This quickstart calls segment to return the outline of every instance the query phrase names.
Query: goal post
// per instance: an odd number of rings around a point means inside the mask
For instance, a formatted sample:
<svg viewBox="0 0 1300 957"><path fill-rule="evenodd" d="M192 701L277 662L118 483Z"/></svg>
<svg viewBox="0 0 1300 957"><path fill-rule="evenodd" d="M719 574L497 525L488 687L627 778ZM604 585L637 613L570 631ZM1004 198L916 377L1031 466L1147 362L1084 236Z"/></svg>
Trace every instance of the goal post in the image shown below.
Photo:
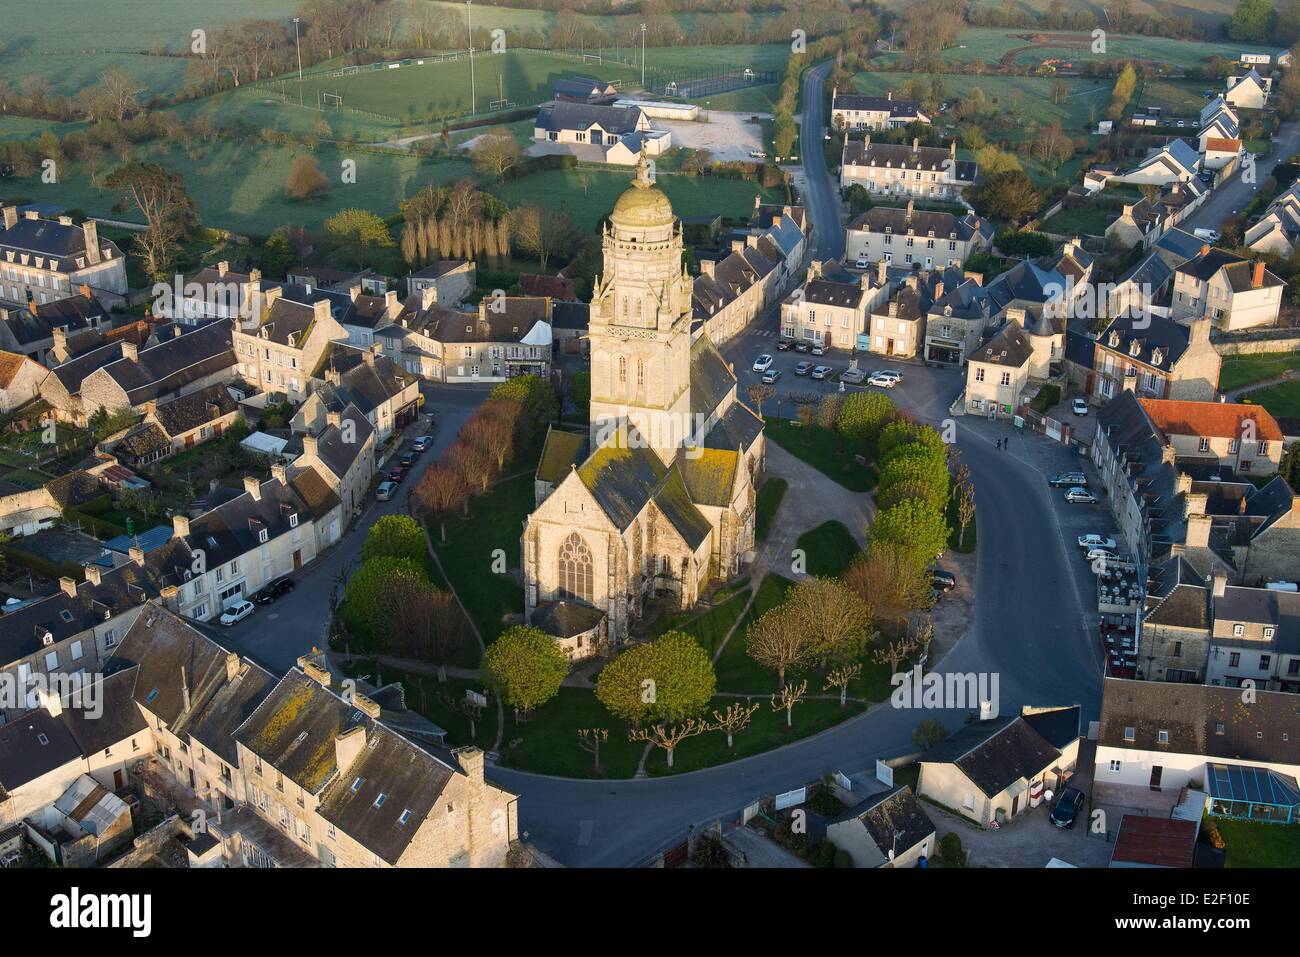
<svg viewBox="0 0 1300 957"><path fill-rule="evenodd" d="M324 106L333 106L336 110L342 107L343 97L341 93L322 92L322 102Z"/></svg>

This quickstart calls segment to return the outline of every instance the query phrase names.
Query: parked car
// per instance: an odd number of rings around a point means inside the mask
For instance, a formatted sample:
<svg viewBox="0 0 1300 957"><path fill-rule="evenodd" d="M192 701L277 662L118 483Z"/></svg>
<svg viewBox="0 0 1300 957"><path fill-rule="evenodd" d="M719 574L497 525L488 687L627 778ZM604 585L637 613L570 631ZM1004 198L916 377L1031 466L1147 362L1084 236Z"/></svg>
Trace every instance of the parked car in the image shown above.
<svg viewBox="0 0 1300 957"><path fill-rule="evenodd" d="M858 258L855 263L855 268L862 270L869 268L869 264L867 259L863 258Z"/></svg>
<svg viewBox="0 0 1300 957"><path fill-rule="evenodd" d="M254 597L257 604L270 604L293 590L296 583L290 578L285 577L273 581Z"/></svg>
<svg viewBox="0 0 1300 957"><path fill-rule="evenodd" d="M774 384L779 380L782 374L781 370L773 368L763 374L761 381L765 384Z"/></svg>
<svg viewBox="0 0 1300 957"><path fill-rule="evenodd" d="M821 356L825 355L826 349L820 344L815 343L811 345L810 350L811 355L816 356Z"/></svg>
<svg viewBox="0 0 1300 957"><path fill-rule="evenodd" d="M771 366L774 360L772 356L768 354L762 354L753 362L752 371L756 373L762 373L767 371Z"/></svg>
<svg viewBox="0 0 1300 957"><path fill-rule="evenodd" d="M1061 794L1050 815L1051 822L1056 826L1062 828L1071 828L1083 809L1085 802L1085 795L1078 789L1074 787L1067 787Z"/></svg>
<svg viewBox="0 0 1300 957"><path fill-rule="evenodd" d="M891 389L897 384L897 380L890 376L879 373L873 373L867 380L868 385L874 386L887 389Z"/></svg>
<svg viewBox="0 0 1300 957"><path fill-rule="evenodd" d="M1078 537L1077 543L1080 548L1085 550L1097 548L1109 549L1114 550L1117 546L1116 541L1112 538L1096 534L1086 534Z"/></svg>
<svg viewBox="0 0 1300 957"><path fill-rule="evenodd" d="M818 365L811 371L811 378L818 380L823 380L829 375L832 370L829 366L822 365Z"/></svg>
<svg viewBox="0 0 1300 957"><path fill-rule="evenodd" d="M782 338L778 340L776 348L780 351L787 351L791 348L793 344L792 340L786 338Z"/></svg>
<svg viewBox="0 0 1300 957"><path fill-rule="evenodd" d="M1085 488L1089 485L1086 476L1081 472L1066 472L1053 475L1049 478L1049 483L1050 487L1065 488L1081 487Z"/></svg>
<svg viewBox="0 0 1300 957"><path fill-rule="evenodd" d="M766 159L767 155L765 151L757 150L751 150L749 154L751 158L758 159Z"/></svg>
<svg viewBox="0 0 1300 957"><path fill-rule="evenodd" d="M1068 490L1065 494L1065 499L1068 503L1075 504L1097 504L1097 497L1085 488L1079 487L1075 487Z"/></svg>
<svg viewBox="0 0 1300 957"><path fill-rule="evenodd" d="M812 369L814 365L810 362L805 360L799 362L795 367L793 371L796 376L800 376L807 375Z"/></svg>
<svg viewBox="0 0 1300 957"><path fill-rule="evenodd" d="M397 488L397 483L393 481L389 480L380 483L376 490L376 499L380 501L387 501L391 499Z"/></svg>
<svg viewBox="0 0 1300 957"><path fill-rule="evenodd" d="M1217 230L1211 228L1201 227L1193 230L1193 235L1198 238L1210 243L1216 243L1221 237L1221 233Z"/></svg>
<svg viewBox="0 0 1300 957"><path fill-rule="evenodd" d="M939 592L946 592L952 590L956 585L955 575L938 568L932 569L932 587Z"/></svg>
<svg viewBox="0 0 1300 957"><path fill-rule="evenodd" d="M902 373L896 370L886 369L881 370L876 370L875 374L887 376L893 378L896 383L900 383L903 379Z"/></svg>
<svg viewBox="0 0 1300 957"><path fill-rule="evenodd" d="M387 474L388 480L395 484L400 484L409 470L399 465L390 468Z"/></svg>
<svg viewBox="0 0 1300 957"><path fill-rule="evenodd" d="M231 626L250 616L255 610L253 603L246 600L242 600L232 605L224 611L220 617L220 624L224 626Z"/></svg>
<svg viewBox="0 0 1300 957"><path fill-rule="evenodd" d="M1086 400L1081 397L1076 397L1072 403L1072 410L1075 415L1082 416L1087 416L1089 413L1089 408Z"/></svg>
<svg viewBox="0 0 1300 957"><path fill-rule="evenodd" d="M423 435L416 438L413 442L413 448L416 453L420 454L427 450L433 444L433 438L429 435Z"/></svg>
<svg viewBox="0 0 1300 957"><path fill-rule="evenodd" d="M413 466L416 460L417 456L415 452L409 452L402 455L399 459L399 464L403 467L408 469Z"/></svg>
<svg viewBox="0 0 1300 957"><path fill-rule="evenodd" d="M866 377L866 373L859 369L850 369L841 374L841 381L847 384L851 384L856 385L862 383Z"/></svg>
<svg viewBox="0 0 1300 957"><path fill-rule="evenodd" d="M809 351L810 345L807 341L800 340L796 342L794 347L797 352L806 353Z"/></svg>

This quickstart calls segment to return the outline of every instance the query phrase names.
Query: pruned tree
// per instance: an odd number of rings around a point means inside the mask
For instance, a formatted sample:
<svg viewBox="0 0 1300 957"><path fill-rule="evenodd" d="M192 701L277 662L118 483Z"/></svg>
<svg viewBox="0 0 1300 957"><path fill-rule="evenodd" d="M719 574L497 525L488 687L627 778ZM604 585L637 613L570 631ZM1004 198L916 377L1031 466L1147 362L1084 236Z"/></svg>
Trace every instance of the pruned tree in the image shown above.
<svg viewBox="0 0 1300 957"><path fill-rule="evenodd" d="M912 636L908 635L893 639L874 651L873 657L877 664L888 665L892 674L897 674L900 664L917 651L918 643Z"/></svg>
<svg viewBox="0 0 1300 957"><path fill-rule="evenodd" d="M694 718L688 718L681 722L672 724L662 723L648 727L629 729L629 742L643 741L665 750L668 768L673 767L675 749L687 738L698 735L710 730L710 726L705 722Z"/></svg>
<svg viewBox="0 0 1300 957"><path fill-rule="evenodd" d="M714 720L713 729L722 731L726 734L728 750L733 748L734 735L748 727L752 716L760 707L757 703L745 705L738 702L733 702L723 711L713 710L712 715Z"/></svg>
<svg viewBox="0 0 1300 957"><path fill-rule="evenodd" d="M602 728L584 728L577 731L580 747L593 755L595 775L599 777L603 775L600 763L600 751L601 745L608 741L609 733L608 729Z"/></svg>
<svg viewBox="0 0 1300 957"><path fill-rule="evenodd" d="M771 696L771 706L774 713L784 710L786 714L787 728L792 727L792 714L794 706L801 702L807 692L807 680L805 679L797 685L783 685L779 693Z"/></svg>
<svg viewBox="0 0 1300 957"><path fill-rule="evenodd" d="M763 404L765 400L775 395L775 389L770 385L759 383L748 386L747 394L759 415L761 420L763 417Z"/></svg>
<svg viewBox="0 0 1300 957"><path fill-rule="evenodd" d="M928 648L934 637L934 626L932 617L928 613L912 623L911 636L917 650L928 653Z"/></svg>
<svg viewBox="0 0 1300 957"><path fill-rule="evenodd" d="M439 464L425 470L414 487L413 498L428 515L439 522L441 542L446 543L446 518L457 511L467 509L469 495L468 486L458 471L451 466Z"/></svg>
<svg viewBox="0 0 1300 957"><path fill-rule="evenodd" d="M812 443L812 428L816 420L816 411L811 404L806 403L801 405L797 413L803 433L804 444L809 445Z"/></svg>
<svg viewBox="0 0 1300 957"><path fill-rule="evenodd" d="M746 632L746 651L750 658L762 665L776 671L778 685L785 685L787 671L796 671L808 666L816 659L817 650L812 641L812 636L803 629L791 618L788 605L782 604L771 609L749 625Z"/></svg>
<svg viewBox="0 0 1300 957"><path fill-rule="evenodd" d="M848 685L862 673L862 666L859 662L835 666L826 674L824 690L828 691L832 688L838 688L840 695L840 706L845 707L847 700Z"/></svg>
<svg viewBox="0 0 1300 957"><path fill-rule="evenodd" d="M965 547L966 530L975 517L976 511L975 495L973 482L968 482L962 484L957 504L958 506L957 515L960 531L959 540L961 547Z"/></svg>

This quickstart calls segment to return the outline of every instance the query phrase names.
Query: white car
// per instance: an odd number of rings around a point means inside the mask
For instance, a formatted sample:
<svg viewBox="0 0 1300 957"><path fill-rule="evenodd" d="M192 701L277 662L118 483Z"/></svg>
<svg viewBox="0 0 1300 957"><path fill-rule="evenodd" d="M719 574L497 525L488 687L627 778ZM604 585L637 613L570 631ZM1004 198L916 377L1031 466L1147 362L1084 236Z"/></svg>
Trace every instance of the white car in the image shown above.
<svg viewBox="0 0 1300 957"><path fill-rule="evenodd" d="M891 389L896 385L898 380L882 373L873 373L867 380L868 385L887 389Z"/></svg>
<svg viewBox="0 0 1300 957"><path fill-rule="evenodd" d="M761 354L755 361L752 367L752 371L756 373L762 373L767 371L772 365L774 360L772 356L768 354Z"/></svg>
<svg viewBox="0 0 1300 957"><path fill-rule="evenodd" d="M902 373L895 370L886 369L882 370L878 370L875 374L888 376L892 378L897 382L901 382L903 378Z"/></svg>
<svg viewBox="0 0 1300 957"><path fill-rule="evenodd" d="M376 499L380 501L387 501L391 499L397 488L396 483L389 481L385 481L380 483L376 490Z"/></svg>
<svg viewBox="0 0 1300 957"><path fill-rule="evenodd" d="M1100 548L1089 549L1085 556L1086 560L1093 563L1099 560L1108 562L1119 560L1119 555L1110 549Z"/></svg>
<svg viewBox="0 0 1300 957"><path fill-rule="evenodd" d="M247 600L242 600L232 605L224 611L220 617L220 623L224 626L231 626L248 617L254 612L255 606Z"/></svg>
<svg viewBox="0 0 1300 957"><path fill-rule="evenodd" d="M1102 549L1113 550L1118 546L1114 539L1096 534L1080 535L1077 540L1078 547L1089 550L1098 548Z"/></svg>
<svg viewBox="0 0 1300 957"><path fill-rule="evenodd" d="M1067 503L1076 504L1096 504L1097 498L1087 489L1079 487L1075 487L1067 491L1064 497Z"/></svg>
<svg viewBox="0 0 1300 957"><path fill-rule="evenodd" d="M1089 410L1086 400L1080 397L1076 397L1073 401L1072 406L1072 410L1075 415L1082 416L1088 416Z"/></svg>
<svg viewBox="0 0 1300 957"><path fill-rule="evenodd" d="M860 270L866 270L869 266L868 260L864 258L860 258L856 260L855 267Z"/></svg>

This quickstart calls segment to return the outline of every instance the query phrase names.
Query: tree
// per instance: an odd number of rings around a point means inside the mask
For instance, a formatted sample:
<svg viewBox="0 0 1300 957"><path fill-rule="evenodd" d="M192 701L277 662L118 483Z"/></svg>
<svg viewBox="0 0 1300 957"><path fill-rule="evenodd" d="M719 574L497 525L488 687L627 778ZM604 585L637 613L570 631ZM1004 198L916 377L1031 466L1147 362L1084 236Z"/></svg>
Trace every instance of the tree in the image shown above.
<svg viewBox="0 0 1300 957"><path fill-rule="evenodd" d="M1293 492L1300 492L1300 444L1293 444L1282 457L1279 467L1279 474L1290 486Z"/></svg>
<svg viewBox="0 0 1300 957"><path fill-rule="evenodd" d="M560 413L559 402L549 382L539 376L530 374L511 378L495 386L490 393L490 399L515 402L520 408L518 419L518 438L521 445L529 444L539 437L550 423L556 420Z"/></svg>
<svg viewBox="0 0 1300 957"><path fill-rule="evenodd" d="M911 737L913 744L923 751L928 750L948 737L948 731L943 724L933 719L925 719L920 722Z"/></svg>
<svg viewBox="0 0 1300 957"><path fill-rule="evenodd" d="M378 643L382 643L388 636L387 622L391 611L391 595L394 589L408 585L428 585L422 568L409 560L384 555L363 561L347 582L344 594L343 616L350 633L368 636Z"/></svg>
<svg viewBox="0 0 1300 957"><path fill-rule="evenodd" d="M143 260L148 277L156 282L165 281L168 277L177 246L193 232L197 225L196 207L187 193L181 175L154 164L131 162L113 171L105 180L105 186L120 195L115 211L129 204L142 216L147 228L135 236L135 245Z"/></svg>
<svg viewBox="0 0 1300 957"><path fill-rule="evenodd" d="M387 646L390 650L404 652L407 656L437 665L438 682L447 682L446 667L464 647L468 634L464 616L454 597L426 582L418 582L404 575L395 582L388 595L388 616L384 624Z"/></svg>
<svg viewBox="0 0 1300 957"><path fill-rule="evenodd" d="M500 400L490 400L482 405L462 430L462 435L466 441L479 446L494 460L498 471L503 469L513 450L517 416L521 413L518 404Z"/></svg>
<svg viewBox="0 0 1300 957"><path fill-rule="evenodd" d="M777 671L777 684L784 685L787 671L796 671L808 666L816 659L817 651L812 642L812 635L800 628L790 613L790 607L783 603L769 610L749 625L746 631L746 653L759 664Z"/></svg>
<svg viewBox="0 0 1300 957"><path fill-rule="evenodd" d="M772 386L761 383L756 383L749 386L747 391L750 401L758 412L760 419L763 417L763 404L765 400L775 395L775 390Z"/></svg>
<svg viewBox="0 0 1300 957"><path fill-rule="evenodd" d="M501 634L486 650L483 667L483 680L500 695L502 701L513 709L517 721L555 696L569 669L568 660L553 637L537 628L529 626L513 626Z"/></svg>
<svg viewBox="0 0 1300 957"><path fill-rule="evenodd" d="M381 517L371 526L364 539L362 561L384 556L408 560L419 567L425 562L427 545L423 531L415 520L406 515L386 515Z"/></svg>
<svg viewBox="0 0 1300 957"><path fill-rule="evenodd" d="M477 490L480 495L486 493L496 475L495 463L491 454L481 446L474 444L463 438L459 438L447 451L447 461L460 475L467 487Z"/></svg>
<svg viewBox="0 0 1300 957"><path fill-rule="evenodd" d="M971 190L970 199L977 210L992 217L1018 222L1026 218L1042 208L1044 195L1021 170L1010 170L986 175L985 182Z"/></svg>
<svg viewBox="0 0 1300 957"><path fill-rule="evenodd" d="M897 408L887 396L880 392L858 392L846 397L839 408L836 426L841 435L848 440L865 444L874 441L884 427L897 413Z"/></svg>
<svg viewBox="0 0 1300 957"><path fill-rule="evenodd" d="M326 176L321 170L315 157L308 154L300 154L294 158L284 189L287 196L291 199L300 201L317 199L324 191L328 183Z"/></svg>
<svg viewBox="0 0 1300 957"><path fill-rule="evenodd" d="M894 503L896 499L892 494L899 485L909 485L921 491L920 498L937 509L941 509L948 501L951 480L943 454L935 455L932 450L915 445L901 448L888 458L881 469L877 490L878 504L883 508L888 507L887 502Z"/></svg>
<svg viewBox="0 0 1300 957"><path fill-rule="evenodd" d="M445 521L447 517L459 510L466 509L468 502L468 487L458 471L451 466L439 464L429 468L422 474L413 491L414 498L428 514L439 522L441 542L446 543Z"/></svg>
<svg viewBox="0 0 1300 957"><path fill-rule="evenodd" d="M396 246L389 228L381 217L364 209L349 208L340 211L327 219L324 224L325 231L338 246L352 248L358 265L365 265L368 250L372 248L390 248Z"/></svg>
<svg viewBox="0 0 1300 957"><path fill-rule="evenodd" d="M807 692L807 680L805 679L797 685L783 685L778 694L772 694L770 701L773 712L786 711L787 728L792 727L792 714L794 706L801 702Z"/></svg>
<svg viewBox="0 0 1300 957"><path fill-rule="evenodd" d="M120 122L139 108L138 96L145 89L144 85L129 73L121 68L114 67L100 74L97 84L92 89L97 109L95 118L106 117Z"/></svg>
<svg viewBox="0 0 1300 957"><path fill-rule="evenodd" d="M787 622L803 632L813 656L820 662L834 661L842 664L858 657L873 637L871 610L866 600L838 579L809 576L790 589L786 596Z"/></svg>
<svg viewBox="0 0 1300 957"><path fill-rule="evenodd" d="M873 657L877 664L886 665L890 668L891 673L897 674L899 665L917 651L918 647L916 640L910 636L903 636L888 642L882 647L875 650Z"/></svg>
<svg viewBox="0 0 1300 957"><path fill-rule="evenodd" d="M294 261L294 253L290 243L287 230L279 228L270 235L264 245L259 261L262 274L268 278L284 276Z"/></svg>
<svg viewBox="0 0 1300 957"><path fill-rule="evenodd" d="M662 722L648 728L629 728L629 742L643 741L665 750L668 768L673 767L675 748L687 738L698 735L710 730L710 726L705 722L691 717L676 723Z"/></svg>
<svg viewBox="0 0 1300 957"><path fill-rule="evenodd" d="M582 418L589 418L589 411L591 391L591 371L583 369L576 372L570 377L569 388L569 395L573 406Z"/></svg>
<svg viewBox="0 0 1300 957"><path fill-rule="evenodd" d="M1131 63L1126 63L1117 78L1112 91L1111 101L1106 112L1108 118L1116 121L1120 119L1132 98L1136 86L1137 78L1136 72ZM1260 0L1243 0L1243 2L1260 2ZM1268 0L1261 0L1267 4Z"/></svg>
<svg viewBox="0 0 1300 957"><path fill-rule="evenodd" d="M816 411L812 405L805 403L800 406L797 413L803 436L804 445L811 445L813 436L812 431L816 418Z"/></svg>
<svg viewBox="0 0 1300 957"><path fill-rule="evenodd" d="M579 745L584 750L593 755L594 765L594 771L597 777L603 776L600 764L600 749L602 744L608 741L609 733L607 728L585 728L578 730Z"/></svg>
<svg viewBox="0 0 1300 957"><path fill-rule="evenodd" d="M758 704L743 705L738 702L731 702L724 711L713 710L712 715L714 722L713 729L722 731L726 734L728 750L733 749L734 735L744 730L749 726L752 715L760 708Z"/></svg>
<svg viewBox="0 0 1300 957"><path fill-rule="evenodd" d="M1230 40L1239 43L1248 43L1261 42L1271 37L1275 26L1277 17L1271 0L1240 0L1236 9L1226 25L1226 31Z"/></svg>
<svg viewBox="0 0 1300 957"><path fill-rule="evenodd" d="M668 631L654 641L634 646L620 654L601 670L596 683L596 696L612 714L637 728L643 723L678 722L703 713L714 693L717 683L713 665L707 653L692 636L678 631Z"/></svg>
<svg viewBox="0 0 1300 957"><path fill-rule="evenodd" d="M918 559L905 547L886 541L876 541L850 565L843 577L845 583L871 604L876 622L898 623L915 610L932 604L932 588L928 571L930 558Z"/></svg>
<svg viewBox="0 0 1300 957"><path fill-rule="evenodd" d="M960 529L959 544L965 549L966 530L976 514L974 489L973 482L967 482L960 486L957 515Z"/></svg>
<svg viewBox="0 0 1300 957"><path fill-rule="evenodd" d="M571 219L563 207L558 210L544 209L532 203L518 208L512 213L511 218L514 235L520 247L538 259L542 271L546 270L549 259L556 254L564 255L572 249L576 235Z"/></svg>
<svg viewBox="0 0 1300 957"><path fill-rule="evenodd" d="M878 513L868 535L870 542L889 542L903 547L916 561L927 562L932 560L944 551L950 532L943 511L922 501L916 499L897 503L893 506Z"/></svg>
<svg viewBox="0 0 1300 957"><path fill-rule="evenodd" d="M474 163L480 171L494 176L499 180L503 180L507 172L519 163L522 153L517 140L507 132L490 132L479 137L474 149Z"/></svg>
<svg viewBox="0 0 1300 957"><path fill-rule="evenodd" d="M840 707L846 707L848 685L861 674L862 666L859 662L836 666L826 674L824 690L828 691L834 687L840 690Z"/></svg>

